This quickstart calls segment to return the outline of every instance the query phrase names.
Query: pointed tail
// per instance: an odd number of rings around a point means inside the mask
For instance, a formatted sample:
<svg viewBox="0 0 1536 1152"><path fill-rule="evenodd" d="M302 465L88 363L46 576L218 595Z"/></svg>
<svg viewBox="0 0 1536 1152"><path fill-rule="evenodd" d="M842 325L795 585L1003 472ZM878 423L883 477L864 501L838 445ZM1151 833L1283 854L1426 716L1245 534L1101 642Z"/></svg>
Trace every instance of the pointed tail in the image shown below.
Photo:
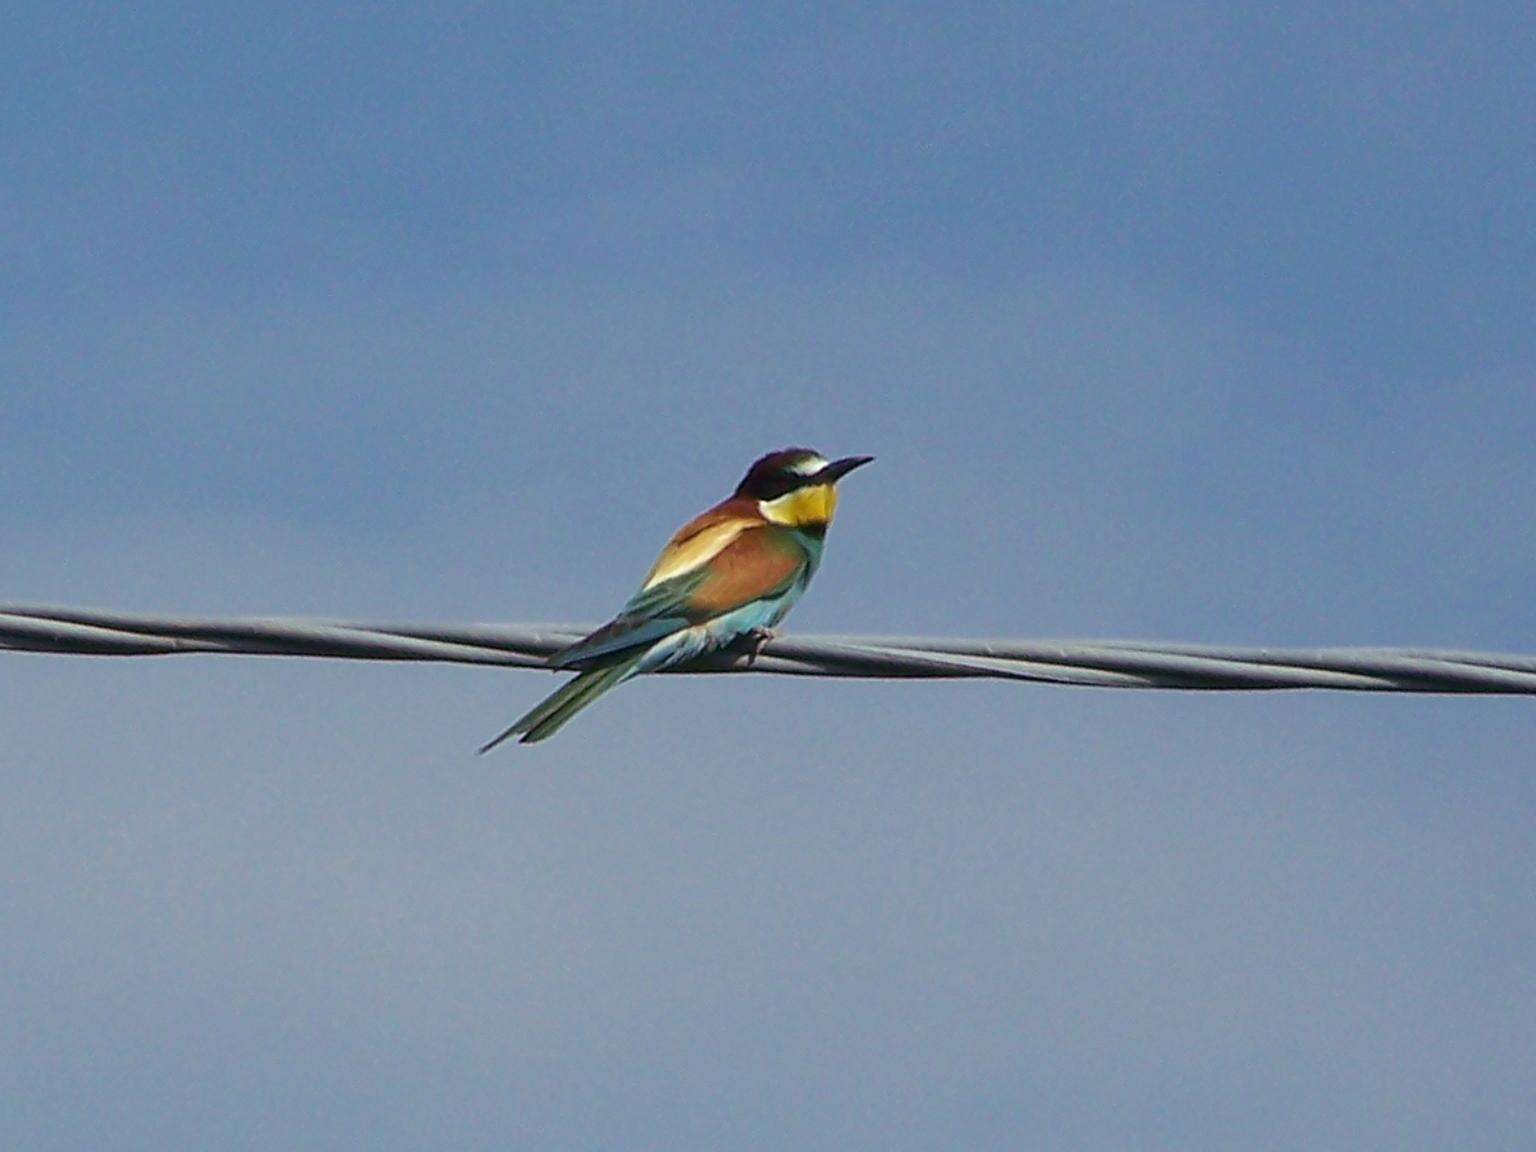
<svg viewBox="0 0 1536 1152"><path fill-rule="evenodd" d="M550 737L581 710L628 677L645 653L643 649L632 657L621 662L583 671L548 696L515 723L479 749L479 754L484 754L513 736L521 736L521 743L534 743Z"/></svg>

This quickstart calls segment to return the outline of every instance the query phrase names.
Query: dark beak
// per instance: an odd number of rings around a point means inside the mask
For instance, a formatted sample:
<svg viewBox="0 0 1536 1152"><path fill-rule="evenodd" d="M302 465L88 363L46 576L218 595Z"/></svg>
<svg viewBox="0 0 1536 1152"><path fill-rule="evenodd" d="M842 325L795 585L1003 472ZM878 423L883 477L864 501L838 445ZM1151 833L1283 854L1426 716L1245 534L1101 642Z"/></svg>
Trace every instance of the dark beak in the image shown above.
<svg viewBox="0 0 1536 1152"><path fill-rule="evenodd" d="M836 460L830 463L814 476L817 482L829 482L834 483L850 472L872 461L875 457L869 456L853 456Z"/></svg>

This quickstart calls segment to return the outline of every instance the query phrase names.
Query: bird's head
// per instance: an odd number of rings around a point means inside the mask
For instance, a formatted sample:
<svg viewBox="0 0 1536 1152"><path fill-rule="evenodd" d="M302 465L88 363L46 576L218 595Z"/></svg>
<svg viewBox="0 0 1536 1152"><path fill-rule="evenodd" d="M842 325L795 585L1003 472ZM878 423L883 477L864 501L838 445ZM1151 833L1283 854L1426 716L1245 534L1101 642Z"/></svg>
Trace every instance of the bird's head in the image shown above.
<svg viewBox="0 0 1536 1152"><path fill-rule="evenodd" d="M790 448L771 453L756 461L738 486L736 496L754 500L767 518L775 523L812 532L823 530L832 520L836 505L836 482L849 472L871 461L874 457L856 456L830 461L810 449Z"/></svg>

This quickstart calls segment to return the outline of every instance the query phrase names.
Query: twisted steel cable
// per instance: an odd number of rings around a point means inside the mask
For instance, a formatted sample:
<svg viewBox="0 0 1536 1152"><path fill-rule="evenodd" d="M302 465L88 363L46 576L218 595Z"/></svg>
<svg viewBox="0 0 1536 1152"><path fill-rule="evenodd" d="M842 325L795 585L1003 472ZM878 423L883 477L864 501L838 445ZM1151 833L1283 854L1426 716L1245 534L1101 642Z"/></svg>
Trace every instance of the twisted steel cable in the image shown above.
<svg viewBox="0 0 1536 1152"><path fill-rule="evenodd" d="M854 636L789 636L770 639L757 653L725 651L694 662L678 672L740 672L878 678L992 678L1102 687L1214 690L1336 689L1340 690L1493 694L1536 694L1536 657L1449 650L1351 647L1280 649L1175 643ZM444 625L370 623L322 619L173 617L68 607L0 605L0 648L47 653L124 656L187 654L242 654L440 662L543 668L547 656L589 632L589 626L570 624L490 624Z"/></svg>

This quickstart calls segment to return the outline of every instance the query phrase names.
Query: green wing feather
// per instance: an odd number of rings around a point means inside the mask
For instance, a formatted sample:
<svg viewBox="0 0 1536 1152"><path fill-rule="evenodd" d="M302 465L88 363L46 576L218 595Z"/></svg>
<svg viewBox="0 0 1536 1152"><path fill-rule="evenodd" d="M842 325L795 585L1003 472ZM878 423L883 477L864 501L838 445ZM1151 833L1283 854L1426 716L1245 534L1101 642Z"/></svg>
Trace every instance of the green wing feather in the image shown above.
<svg viewBox="0 0 1536 1152"><path fill-rule="evenodd" d="M793 533L765 525L740 534L705 563L635 593L612 622L549 658L553 668L569 668L592 664L643 645L648 646L676 632L752 602L778 596L801 578L812 559ZM769 556L768 572L773 579L763 580L763 564L753 565L753 560Z"/></svg>
<svg viewBox="0 0 1536 1152"><path fill-rule="evenodd" d="M707 578L707 570L694 570L635 593L614 620L580 641L552 655L548 663L554 668L569 668L652 644L696 622L687 611L689 595Z"/></svg>

